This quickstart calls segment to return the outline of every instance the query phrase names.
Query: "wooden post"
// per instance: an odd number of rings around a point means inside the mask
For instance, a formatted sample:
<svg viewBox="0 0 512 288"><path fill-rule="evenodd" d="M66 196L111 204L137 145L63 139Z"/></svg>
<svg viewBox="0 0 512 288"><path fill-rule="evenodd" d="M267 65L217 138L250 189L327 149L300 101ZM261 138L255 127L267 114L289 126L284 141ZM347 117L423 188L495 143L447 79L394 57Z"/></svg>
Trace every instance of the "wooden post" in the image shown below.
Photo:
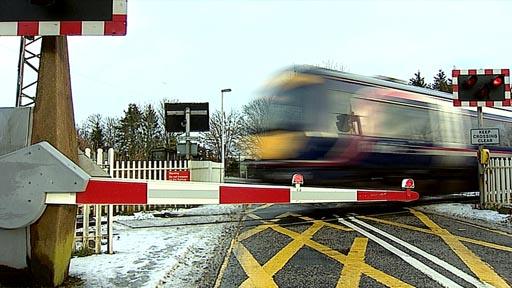
<svg viewBox="0 0 512 288"><path fill-rule="evenodd" d="M42 38L40 67L33 119L32 143L47 141L62 153L74 162L78 164L78 152L72 99L70 75L67 40L64 36L51 36ZM32 277L37 285L48 286L58 286L67 278L69 265L74 241L75 224L77 205L48 205L42 217L35 223L30 226L30 245L31 256L29 260Z"/></svg>

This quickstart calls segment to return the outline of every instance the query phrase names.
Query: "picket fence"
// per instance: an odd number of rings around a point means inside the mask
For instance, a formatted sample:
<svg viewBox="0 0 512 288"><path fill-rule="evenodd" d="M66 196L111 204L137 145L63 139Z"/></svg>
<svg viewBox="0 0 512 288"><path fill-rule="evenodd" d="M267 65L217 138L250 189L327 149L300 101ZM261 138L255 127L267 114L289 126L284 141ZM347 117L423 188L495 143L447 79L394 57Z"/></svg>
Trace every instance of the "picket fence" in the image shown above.
<svg viewBox="0 0 512 288"><path fill-rule="evenodd" d="M130 160L120 161L115 159L115 151L111 148L108 150L106 160L103 149L98 149L94 154L88 147L85 151L85 155L93 160L113 178L119 179L158 180L167 180L167 175L168 171L184 171L188 170L190 174L190 181L203 182L219 182L223 181L221 163L217 163L209 161L178 160L162 161L128 161ZM136 212L160 209L168 209L179 208L175 205L115 205L113 211L114 215L125 214L131 214Z"/></svg>
<svg viewBox="0 0 512 288"><path fill-rule="evenodd" d="M512 157L498 157L494 156L489 159L489 164L484 167L484 188L483 194L484 207L493 208L510 205L512 204Z"/></svg>
<svg viewBox="0 0 512 288"><path fill-rule="evenodd" d="M219 182L223 181L223 176L221 163L216 163L209 161L189 161L185 160L163 161L120 161L115 159L115 152L112 148L108 150L106 160L103 149L98 149L95 153L88 147L85 151L85 155L94 161L112 178L121 179L158 180L167 180L167 173L170 171L189 171L191 181L206 182ZM107 239L107 251L109 254L113 253L112 236L113 236L112 225L112 219L114 215L127 214L132 214L136 212L169 209L176 209L182 207L187 207L190 205L79 205L78 210L77 218L82 221L82 228L78 229L75 235L75 241L81 244L82 247L87 247L97 254L101 253L101 243L103 239ZM107 215L107 232L103 234L101 220L103 215ZM95 227L90 226L91 215L94 215L93 223Z"/></svg>

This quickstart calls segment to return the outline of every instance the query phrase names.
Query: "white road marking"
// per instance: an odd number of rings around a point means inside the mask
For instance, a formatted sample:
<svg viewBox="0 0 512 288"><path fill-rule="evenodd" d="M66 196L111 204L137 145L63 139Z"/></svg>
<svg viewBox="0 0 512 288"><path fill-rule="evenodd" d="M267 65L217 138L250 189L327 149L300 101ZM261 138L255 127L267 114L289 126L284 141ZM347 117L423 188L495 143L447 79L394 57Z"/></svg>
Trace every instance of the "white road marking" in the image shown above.
<svg viewBox="0 0 512 288"><path fill-rule="evenodd" d="M376 232L389 239L418 254L422 256L448 271L468 282L472 284L476 287L493 287L488 284L483 282L478 279L468 274L454 266L443 260L420 249L406 242L367 223L350 216L351 220L371 230Z"/></svg>
<svg viewBox="0 0 512 288"><path fill-rule="evenodd" d="M388 243L384 240L346 220L339 218L339 222L351 228L365 236L399 257L412 266L444 287L463 287L418 260L412 256ZM353 217L349 217L350 220L370 229L422 256L426 258L463 279L477 287L489 287L475 278L467 274L446 262L430 254L395 237L368 224L356 219Z"/></svg>

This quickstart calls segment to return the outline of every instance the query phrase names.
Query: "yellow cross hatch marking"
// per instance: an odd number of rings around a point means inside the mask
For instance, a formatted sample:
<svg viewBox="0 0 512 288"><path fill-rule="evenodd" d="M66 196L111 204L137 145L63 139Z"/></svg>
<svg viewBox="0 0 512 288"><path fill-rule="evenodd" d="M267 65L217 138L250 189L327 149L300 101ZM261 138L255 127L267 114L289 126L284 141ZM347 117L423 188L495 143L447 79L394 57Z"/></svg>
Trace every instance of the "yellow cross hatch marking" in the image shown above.
<svg viewBox="0 0 512 288"><path fill-rule="evenodd" d="M366 263L361 263L361 269L362 273L389 287L414 287L394 277L374 268ZM347 256L324 245L316 242L310 239L303 239L303 240L307 246L339 262L344 265L350 265L347 262ZM297 233L279 226L272 226L271 228L277 231L294 239L301 235ZM317 222L323 222L322 220Z"/></svg>
<svg viewBox="0 0 512 288"><path fill-rule="evenodd" d="M442 228L424 214L413 209L407 209L419 219L447 244L478 278L483 281L496 287L510 287L505 280L500 277L488 264L483 261L469 249L463 245L457 237L453 235L447 230Z"/></svg>
<svg viewBox="0 0 512 288"><path fill-rule="evenodd" d="M366 216L357 216L357 218L362 219L368 220L380 223L394 226L411 230L429 234L434 234L434 232L428 229L422 228L417 227L405 224L395 222ZM512 252L512 247L509 247L493 243L483 241L469 238L460 236L455 236L458 240L470 243L503 251Z"/></svg>
<svg viewBox="0 0 512 288"><path fill-rule="evenodd" d="M262 267L272 275L273 275L283 268L286 263L304 246L304 240L309 238L313 236L316 232L322 228L322 224L316 223L315 224L299 235L291 242L287 246L281 250L270 260Z"/></svg>
<svg viewBox="0 0 512 288"><path fill-rule="evenodd" d="M254 209L249 210L248 213L254 213L256 211L267 208L273 205L274 204L265 204L254 208Z"/></svg>
<svg viewBox="0 0 512 288"><path fill-rule="evenodd" d="M340 279L339 279L336 287L359 287L360 280L362 273L362 265L364 261L368 240L367 238L356 237L347 257L347 264L343 268Z"/></svg>
<svg viewBox="0 0 512 288"><path fill-rule="evenodd" d="M414 287L365 263L364 258L368 239L364 238L356 238L352 246L348 256L310 239L315 234L323 227L327 226L344 231L354 231L344 226L337 225L287 212L270 221L265 221L255 214L250 213L246 215L252 219L264 221L262 225L257 226L252 229L240 234L236 241L238 241L233 250L234 255L249 278L240 285L240 287L277 287L273 277L277 272L281 270L296 253L305 245L342 264L344 267L340 274L340 278L337 287L346 287L345 283L359 283L361 275L364 274L389 287ZM239 242L269 228L293 239L293 240L282 249L261 267L254 257L244 245ZM285 228L274 223L280 219L287 216L294 216L313 223L306 231L299 233Z"/></svg>
<svg viewBox="0 0 512 288"><path fill-rule="evenodd" d="M262 268L253 256L239 241L233 251L237 259L249 278L239 287L260 287L264 288L271 287L278 287L271 276Z"/></svg>

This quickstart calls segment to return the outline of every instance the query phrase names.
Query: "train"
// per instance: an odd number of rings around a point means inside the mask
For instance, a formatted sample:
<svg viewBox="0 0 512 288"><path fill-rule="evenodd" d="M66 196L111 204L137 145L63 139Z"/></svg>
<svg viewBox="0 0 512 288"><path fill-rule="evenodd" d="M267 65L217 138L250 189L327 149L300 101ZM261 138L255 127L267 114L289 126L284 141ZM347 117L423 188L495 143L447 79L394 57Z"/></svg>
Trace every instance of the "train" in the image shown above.
<svg viewBox="0 0 512 288"><path fill-rule="evenodd" d="M369 77L313 66L295 66L278 73L263 89L260 103L264 103L260 129L252 135L255 160L247 164L248 176L266 183L288 183L294 173L302 173L306 185L382 189L398 188L402 178L414 178L416 183L416 191L423 195L431 195L472 191L478 191L478 173L477 146L470 144L470 129L478 127L476 108L453 106L452 94L410 85L402 81L381 77ZM491 155L512 154L512 113L502 108L484 108L484 127L500 128L500 145L490 146Z"/></svg>

